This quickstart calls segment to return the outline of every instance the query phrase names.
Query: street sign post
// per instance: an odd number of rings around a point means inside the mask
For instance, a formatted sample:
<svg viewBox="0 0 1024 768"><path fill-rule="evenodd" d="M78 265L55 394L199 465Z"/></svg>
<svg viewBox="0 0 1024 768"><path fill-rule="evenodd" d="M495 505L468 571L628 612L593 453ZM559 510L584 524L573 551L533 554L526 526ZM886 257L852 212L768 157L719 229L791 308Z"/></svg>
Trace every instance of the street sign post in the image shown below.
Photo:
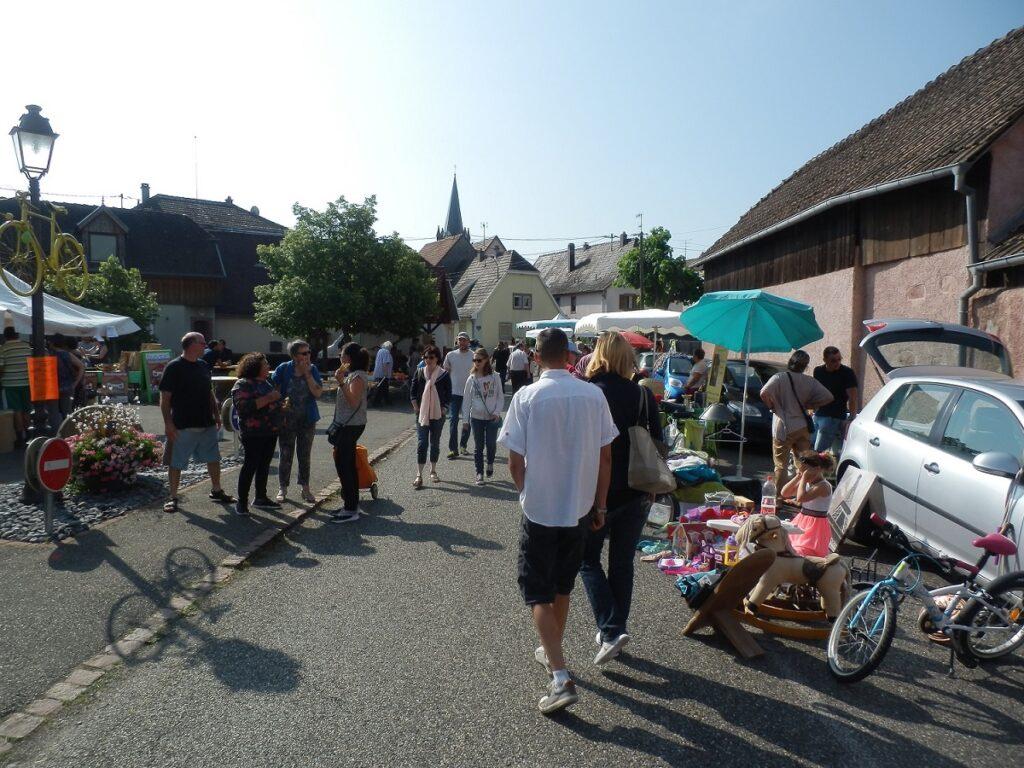
<svg viewBox="0 0 1024 768"><path fill-rule="evenodd" d="M65 440L58 438L38 438L33 440L26 454L26 481L43 494L44 510L44 524L47 535L53 536L53 519L55 504L55 494L60 492L70 479L72 470L72 452Z"/></svg>

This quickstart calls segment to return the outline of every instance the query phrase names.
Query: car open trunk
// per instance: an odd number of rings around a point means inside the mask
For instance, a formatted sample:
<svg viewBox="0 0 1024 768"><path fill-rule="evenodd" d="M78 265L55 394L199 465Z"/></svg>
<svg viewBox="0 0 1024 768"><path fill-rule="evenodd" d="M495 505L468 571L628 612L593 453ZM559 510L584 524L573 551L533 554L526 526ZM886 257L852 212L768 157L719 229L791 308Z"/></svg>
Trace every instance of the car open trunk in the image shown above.
<svg viewBox="0 0 1024 768"><path fill-rule="evenodd" d="M874 319L863 322L869 332L860 345L872 361L883 380L888 380L894 372L904 368L925 366L936 367L965 368L1012 376L1012 370L1007 350L997 336L960 325L913 319Z"/></svg>

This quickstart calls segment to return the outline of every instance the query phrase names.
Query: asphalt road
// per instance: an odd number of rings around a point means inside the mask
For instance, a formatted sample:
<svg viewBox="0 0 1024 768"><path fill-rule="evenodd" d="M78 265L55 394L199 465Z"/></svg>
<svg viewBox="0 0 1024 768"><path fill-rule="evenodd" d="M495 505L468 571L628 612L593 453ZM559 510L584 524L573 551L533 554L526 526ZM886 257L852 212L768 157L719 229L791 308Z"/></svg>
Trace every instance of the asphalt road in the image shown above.
<svg viewBox="0 0 1024 768"><path fill-rule="evenodd" d="M256 511L250 520L241 519L206 498L209 488L208 480L183 492L184 501L176 515L164 513L159 504L104 523L60 545L25 545L0 541L0 719L38 696L79 664L127 632L160 607L165 607L173 591L204 576L225 556L233 553L273 521L273 513ZM372 450L412 426L412 416L406 404L397 402L392 410L373 409L362 443ZM316 490L337 479L326 438L320 433L313 450L312 485ZM237 480L237 469L225 474L224 487L233 493ZM151 422L158 412L155 406L144 410L143 417ZM277 490L275 459L269 487L272 494ZM230 441L221 443L222 451L230 450Z"/></svg>
<svg viewBox="0 0 1024 768"><path fill-rule="evenodd" d="M916 610L905 611L899 638L879 674L848 688L830 680L821 644L759 637L768 655L745 663L708 633L685 639L679 632L690 615L671 580L639 562L629 652L600 672L592 665L594 625L579 585L566 640L570 667L579 679L581 701L569 711L548 720L535 709L547 677L531 657L536 638L514 583L519 510L502 461L497 469L502 482L477 490L470 461L443 462L440 486L412 490L413 448L408 444L379 468L383 499L365 506L372 515L356 524L332 527L316 516L255 562L142 659L108 676L98 688L9 755L19 765L60 766L399 766L831 766L1004 766L1018 763L1024 732L1021 722L1024 662L1018 657L985 670L958 670L957 679L946 678L944 653L910 630Z"/></svg>

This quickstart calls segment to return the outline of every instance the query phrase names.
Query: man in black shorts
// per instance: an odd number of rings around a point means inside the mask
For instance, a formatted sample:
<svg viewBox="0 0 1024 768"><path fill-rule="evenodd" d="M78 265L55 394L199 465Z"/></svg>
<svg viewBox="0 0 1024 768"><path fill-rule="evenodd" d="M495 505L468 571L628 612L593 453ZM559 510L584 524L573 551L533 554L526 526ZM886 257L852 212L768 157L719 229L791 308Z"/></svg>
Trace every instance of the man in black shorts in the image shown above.
<svg viewBox="0 0 1024 768"><path fill-rule="evenodd" d="M583 558L585 527L603 527L611 465L611 443L618 434L604 396L598 387L573 377L565 370L569 357L567 336L561 329L545 329L538 336L537 352L544 370L536 383L515 392L498 440L510 450L509 469L519 492L524 515L520 542L518 583L526 605L530 607L541 644L535 651L534 658L553 675L547 694L539 700L539 709L547 715L577 702L577 689L565 666L562 645L572 589Z"/></svg>

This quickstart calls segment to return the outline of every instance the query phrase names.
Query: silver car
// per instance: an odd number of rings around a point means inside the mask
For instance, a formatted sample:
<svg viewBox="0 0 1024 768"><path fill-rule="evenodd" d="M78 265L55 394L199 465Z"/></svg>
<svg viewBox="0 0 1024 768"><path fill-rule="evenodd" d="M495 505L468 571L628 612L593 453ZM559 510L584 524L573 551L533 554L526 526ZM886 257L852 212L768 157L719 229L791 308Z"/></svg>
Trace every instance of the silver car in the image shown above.
<svg viewBox="0 0 1024 768"><path fill-rule="evenodd" d="M970 463L978 454L992 451L1005 452L1024 462L1024 380L1012 379L1005 349L996 337L965 327L919 321L870 321L876 327L861 344L887 382L852 422L839 466L840 474L852 465L876 473L881 484L881 510L875 509L927 549L971 563L978 558L971 541L1000 528L1009 480L979 472ZM1024 504L1018 503L1011 512L1012 529L1008 534L1024 550ZM988 566L985 574L989 579L1005 569L1022 568L1019 554L1014 562Z"/></svg>

